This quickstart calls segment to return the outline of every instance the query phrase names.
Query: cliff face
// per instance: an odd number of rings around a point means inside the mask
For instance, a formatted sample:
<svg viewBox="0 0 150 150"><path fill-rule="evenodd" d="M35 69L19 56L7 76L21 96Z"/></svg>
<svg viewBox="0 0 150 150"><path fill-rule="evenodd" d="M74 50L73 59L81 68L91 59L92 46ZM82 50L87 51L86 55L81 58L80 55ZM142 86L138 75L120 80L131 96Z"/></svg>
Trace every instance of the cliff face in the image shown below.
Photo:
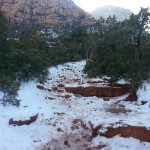
<svg viewBox="0 0 150 150"><path fill-rule="evenodd" d="M77 6L75 4L72 0L0 0L0 11L4 11L9 23L12 24L19 24L17 23L24 25L28 24L29 25L37 25L42 27L55 28L62 28L77 25L75 24L88 25L93 24L94 20L91 16L86 13L81 9Z"/></svg>

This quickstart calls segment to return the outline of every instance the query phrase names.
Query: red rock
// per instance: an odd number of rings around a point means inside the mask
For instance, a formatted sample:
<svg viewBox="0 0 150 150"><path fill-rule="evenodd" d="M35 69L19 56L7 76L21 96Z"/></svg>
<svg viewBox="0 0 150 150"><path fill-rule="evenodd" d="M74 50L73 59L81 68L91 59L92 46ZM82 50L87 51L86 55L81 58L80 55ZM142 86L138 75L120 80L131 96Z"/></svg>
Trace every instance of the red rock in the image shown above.
<svg viewBox="0 0 150 150"><path fill-rule="evenodd" d="M64 87L64 85L62 84L60 84L56 86L60 87Z"/></svg>
<svg viewBox="0 0 150 150"><path fill-rule="evenodd" d="M46 90L43 86L39 85L37 85L37 88L41 90Z"/></svg>
<svg viewBox="0 0 150 150"><path fill-rule="evenodd" d="M89 87L69 87L65 88L66 92L72 93L74 94L78 94L84 96L88 96L86 97L90 96L105 97L115 97L123 95L129 92L130 91L126 88L118 87L97 87L91 86Z"/></svg>
<svg viewBox="0 0 150 150"><path fill-rule="evenodd" d="M138 99L136 92L132 92L134 93L130 93L130 95L123 101L130 101L131 102L139 100Z"/></svg>
<svg viewBox="0 0 150 150"><path fill-rule="evenodd" d="M112 128L112 127L107 128L108 130L104 133L100 133L100 135L108 138L111 138L117 135L121 135L121 137L132 137L137 139L141 141L148 142L150 142L150 130L147 130L146 127L138 126L129 126L125 127Z"/></svg>
<svg viewBox="0 0 150 150"><path fill-rule="evenodd" d="M67 95L63 96L63 97L67 99L71 97L71 95Z"/></svg>
<svg viewBox="0 0 150 150"><path fill-rule="evenodd" d="M47 98L50 100L55 100L55 98L49 97Z"/></svg>
<svg viewBox="0 0 150 150"><path fill-rule="evenodd" d="M85 89L84 87L81 95L86 96L96 96L97 94L97 92L98 88L96 87L85 87Z"/></svg>
<svg viewBox="0 0 150 150"><path fill-rule="evenodd" d="M17 126L15 125L20 126L25 125L29 125L37 120L38 114L34 115L36 116L31 116L29 120L22 120L24 121L20 120L19 121L13 120L13 119L12 117L9 121L9 125L12 125Z"/></svg>
<svg viewBox="0 0 150 150"><path fill-rule="evenodd" d="M58 92L63 92L65 91L60 89L58 90L56 91Z"/></svg>

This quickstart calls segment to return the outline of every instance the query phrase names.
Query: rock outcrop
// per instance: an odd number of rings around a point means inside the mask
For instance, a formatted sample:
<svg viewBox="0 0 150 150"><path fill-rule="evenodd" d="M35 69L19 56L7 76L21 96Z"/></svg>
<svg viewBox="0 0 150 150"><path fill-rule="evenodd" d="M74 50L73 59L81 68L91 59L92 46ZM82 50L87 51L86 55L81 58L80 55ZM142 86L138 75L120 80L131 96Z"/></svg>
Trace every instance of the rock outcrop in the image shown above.
<svg viewBox="0 0 150 150"><path fill-rule="evenodd" d="M89 97L90 96L105 97L115 97L123 95L128 93L130 91L126 88L122 87L97 87L92 86L88 87L67 87L65 88L66 92L72 93L74 94L78 94L80 95Z"/></svg>
<svg viewBox="0 0 150 150"><path fill-rule="evenodd" d="M42 27L42 28L46 27L50 29L54 28L58 29L70 27L78 25L78 24L83 25L90 25L94 23L94 19L88 14L86 13L80 8L71 0L0 0L0 11L4 11L9 23L12 24L32 25L36 25Z"/></svg>

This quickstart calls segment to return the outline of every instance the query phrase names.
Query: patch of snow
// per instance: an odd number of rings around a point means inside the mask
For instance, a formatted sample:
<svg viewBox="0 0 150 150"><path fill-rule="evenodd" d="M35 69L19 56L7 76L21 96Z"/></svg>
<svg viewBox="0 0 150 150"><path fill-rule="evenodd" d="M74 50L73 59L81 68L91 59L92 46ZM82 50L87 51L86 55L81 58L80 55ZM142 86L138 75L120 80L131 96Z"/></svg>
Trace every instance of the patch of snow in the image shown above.
<svg viewBox="0 0 150 150"><path fill-rule="evenodd" d="M141 149L145 150L149 150L150 146L149 148L149 143L147 142L140 142L137 140L133 138L125 138L119 136L119 135L117 136L116 136L112 138L98 137L94 138L92 142L92 146L95 146L101 144L99 143L104 144L108 147L101 148L103 149L101 150L109 150L107 149L114 150L143 150Z"/></svg>
<svg viewBox="0 0 150 150"><path fill-rule="evenodd" d="M150 104L150 82L146 81L145 81L142 86L142 87L139 88L137 92L139 102L144 101L148 101Z"/></svg>
<svg viewBox="0 0 150 150"><path fill-rule="evenodd" d="M4 95L4 93L0 91L0 101L3 97Z"/></svg>
<svg viewBox="0 0 150 150"><path fill-rule="evenodd" d="M121 79L116 82L119 84L128 84L129 82L124 79Z"/></svg>

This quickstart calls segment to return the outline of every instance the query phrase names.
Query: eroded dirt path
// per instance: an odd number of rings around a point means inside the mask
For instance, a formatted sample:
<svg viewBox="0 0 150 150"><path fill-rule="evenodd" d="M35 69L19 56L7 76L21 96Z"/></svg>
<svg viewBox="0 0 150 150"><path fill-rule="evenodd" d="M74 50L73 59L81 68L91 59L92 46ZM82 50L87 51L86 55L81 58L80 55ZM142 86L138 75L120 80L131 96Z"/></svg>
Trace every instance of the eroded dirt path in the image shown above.
<svg viewBox="0 0 150 150"><path fill-rule="evenodd" d="M141 107L142 105L138 104L137 96L132 97L128 93L128 91L125 87L125 90L120 92L120 87L119 90L120 95L114 94L111 98L110 94L115 92L110 91L111 87L107 81L102 79L94 79L88 78L86 74L83 73L84 64L79 64L71 63L67 64L62 68L58 66L58 71L56 68L57 76L53 75L49 78L49 82L45 84L37 85L37 89L47 92L47 97L46 95L45 100L50 101L57 101L59 98L60 110L61 111L53 113L56 115L49 121L47 121L47 124L52 125L56 128L58 134L61 133L59 138L53 138L45 144L41 144L39 148L40 150L45 149L51 149L55 150L64 149L69 149L74 150L79 149L96 150L108 148L112 149L112 141L116 140L117 135L117 144L120 143L120 145L116 148L123 148L125 145L126 149L132 149L134 145L122 144L125 139L120 138L123 137L130 139L132 137L133 143L138 144L134 147L145 147L147 149L147 143L144 142L150 142L150 130L147 128L150 127L150 120L149 116L145 117L145 113L150 114L150 112L145 112ZM107 97L97 96L97 87L102 89L101 93L109 93ZM88 90L83 92L88 86ZM66 105L66 109L61 109ZM121 96L119 97L113 97L115 96ZM139 143L136 141L138 139ZM144 115L144 121L143 118Z"/></svg>

